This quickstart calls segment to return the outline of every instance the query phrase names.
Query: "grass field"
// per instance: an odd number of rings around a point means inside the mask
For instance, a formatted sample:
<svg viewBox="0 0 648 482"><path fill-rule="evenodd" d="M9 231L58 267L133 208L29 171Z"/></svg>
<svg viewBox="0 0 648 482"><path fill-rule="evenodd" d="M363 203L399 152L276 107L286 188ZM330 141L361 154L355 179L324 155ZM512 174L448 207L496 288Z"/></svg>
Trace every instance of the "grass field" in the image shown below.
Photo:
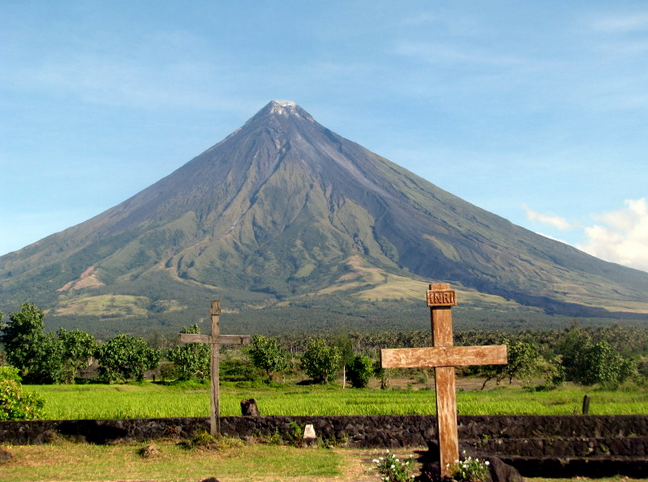
<svg viewBox="0 0 648 482"><path fill-rule="evenodd" d="M0 466L0 479L4 482L80 482L84 481L103 482L129 481L172 482L197 482L213 476L221 482L369 482L381 480L373 469L372 459L384 454L385 450L357 449L307 449L265 444L238 445L222 450L185 450L172 441L163 441L152 445L156 451L152 457L143 458L140 452L151 445L135 444L111 446L101 446L63 442L38 446L17 446L5 447L15 456L10 462ZM528 478L528 482L565 482L571 479L542 479ZM595 480L599 482L623 482L631 479L616 477ZM396 452L397 456L405 458L414 452L402 449ZM638 482L648 482L648 479L634 479ZM586 482L590 479L578 478L579 482Z"/></svg>
<svg viewBox="0 0 648 482"><path fill-rule="evenodd" d="M215 476L221 482L239 482L252 480L262 482L367 482L380 480L371 462L385 450L335 448L331 449L305 449L261 443L245 445L239 441L221 450L186 450L173 440L154 441L155 457L143 458L139 453L147 444L141 443L101 446L60 441L44 446L5 446L15 456L10 462L0 466L0 478L3 482L106 481L194 482ZM255 398L263 415L353 415L376 414L435 414L434 396L429 388L403 386L399 389L343 389L333 386L301 386L289 384L271 387L248 387L224 384L221 388L221 415L240 415L240 399ZM47 419L96 419L209 416L209 394L207 386L178 386L145 383L121 385L69 385L27 386L26 389L37 393L45 399ZM584 394L591 395L590 414L648 414L648 391L644 389L617 391L565 387L550 391L530 391L518 386L495 387L481 392L479 380L458 380L458 409L460 414L570 414L579 412ZM565 482L571 479L525 479L531 482ZM625 482L629 478L596 479L600 482ZM400 455L409 456L414 449L402 449Z"/></svg>
<svg viewBox="0 0 648 482"><path fill-rule="evenodd" d="M221 386L221 415L240 415L240 400L254 397L263 415L372 415L395 414L435 414L434 393L429 389L387 389L344 389L328 386L305 386L288 385L280 387L251 387ZM45 398L46 419L101 419L124 418L190 417L209 415L209 392L206 386L185 388L148 383L121 385L54 385L25 387ZM460 381L457 395L458 411L461 415L514 414L538 414L547 415L580 413L583 396L588 393L591 397L590 414L648 414L648 390L609 391L579 387L565 387L550 391L529 391L517 386L502 386L484 390L462 390Z"/></svg>

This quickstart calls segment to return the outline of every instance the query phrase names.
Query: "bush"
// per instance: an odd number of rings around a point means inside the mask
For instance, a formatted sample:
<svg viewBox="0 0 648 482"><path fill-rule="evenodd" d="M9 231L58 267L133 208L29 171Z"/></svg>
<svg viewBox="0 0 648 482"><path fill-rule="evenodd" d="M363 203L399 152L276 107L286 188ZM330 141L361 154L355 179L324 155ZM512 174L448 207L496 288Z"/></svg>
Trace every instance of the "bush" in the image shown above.
<svg viewBox="0 0 648 482"><path fill-rule="evenodd" d="M349 380L354 388L365 388L368 384L370 378L373 372L373 363L371 359L362 355L356 355L347 369L347 376Z"/></svg>
<svg viewBox="0 0 648 482"><path fill-rule="evenodd" d="M413 475L411 475L411 471L413 463L413 457L411 456L403 462L387 450L386 456L375 459L373 461L380 476L382 481L387 482L410 482L415 480Z"/></svg>
<svg viewBox="0 0 648 482"><path fill-rule="evenodd" d="M201 343L187 343L172 348L167 354L167 358L175 365L175 375L177 379L182 381L191 379L206 380L210 379L210 369L211 359L210 352L211 348L209 344ZM200 329L196 323L193 326L183 327L180 334L200 334Z"/></svg>
<svg viewBox="0 0 648 482"><path fill-rule="evenodd" d="M462 460L458 460L452 464L448 464L451 476L454 480L462 482L485 482L488 480L489 470L489 461L482 461L477 458L473 458L469 456Z"/></svg>
<svg viewBox="0 0 648 482"><path fill-rule="evenodd" d="M97 351L97 356L99 365L98 369L102 379L109 382L133 380L138 381L143 381L145 371L156 368L159 362L160 356L160 352L149 347L145 340L131 335L120 334L110 340L99 347Z"/></svg>
<svg viewBox="0 0 648 482"><path fill-rule="evenodd" d="M322 339L310 339L308 345L306 352L302 355L301 364L302 362L302 368L309 377L316 383L328 383L329 379L341 366L342 357L340 349L336 346L330 346Z"/></svg>
<svg viewBox="0 0 648 482"><path fill-rule="evenodd" d="M24 392L17 369L10 367L0 367L0 421L19 420L32 420L42 418L43 412L44 401L34 394Z"/></svg>

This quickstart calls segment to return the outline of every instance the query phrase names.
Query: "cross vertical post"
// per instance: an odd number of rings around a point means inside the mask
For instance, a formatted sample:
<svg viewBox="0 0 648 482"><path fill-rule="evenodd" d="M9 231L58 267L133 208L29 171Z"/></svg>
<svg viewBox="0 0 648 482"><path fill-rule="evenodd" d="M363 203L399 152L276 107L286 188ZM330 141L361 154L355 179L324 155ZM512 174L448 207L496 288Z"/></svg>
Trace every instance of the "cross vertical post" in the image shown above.
<svg viewBox="0 0 648 482"><path fill-rule="evenodd" d="M456 305L456 292L450 289L450 284L439 283L430 285L427 294L427 304L431 309L432 348L388 349L381 349L381 363L383 368L414 368L433 367L435 371L435 386L437 405L437 433L439 445L440 467L442 477L450 477L449 465L459 459L459 452L455 379L455 366L507 364L507 349L505 345L491 346L453 347L452 315L451 307Z"/></svg>
<svg viewBox="0 0 648 482"><path fill-rule="evenodd" d="M220 301L214 299L211 303L210 317L211 319L211 331L210 335L189 334L181 334L180 341L186 343L210 343L210 354L210 431L211 435L215 437L220 437L220 418L219 395L219 353L221 344L238 344L240 345L249 344L251 340L250 336L244 335L220 335L220 313L221 315Z"/></svg>
<svg viewBox="0 0 648 482"><path fill-rule="evenodd" d="M219 378L219 359L220 345L219 341L220 329L220 313L221 315L220 301L216 300L212 300L210 313L211 323L211 354L210 371L211 375L210 414L210 427L211 435L215 437L220 436L220 419Z"/></svg>
<svg viewBox="0 0 648 482"><path fill-rule="evenodd" d="M446 465L459 459L459 448L456 403L455 368L451 366L435 368L435 380L437 408L437 426L439 442L440 462L442 474L448 476L444 472ZM432 340L434 347L453 347L453 332L451 306L456 304L455 292L450 290L450 285L439 283L429 285L433 300L427 300L430 307L431 317ZM445 295L438 296L439 291ZM440 299L434 300L435 297Z"/></svg>

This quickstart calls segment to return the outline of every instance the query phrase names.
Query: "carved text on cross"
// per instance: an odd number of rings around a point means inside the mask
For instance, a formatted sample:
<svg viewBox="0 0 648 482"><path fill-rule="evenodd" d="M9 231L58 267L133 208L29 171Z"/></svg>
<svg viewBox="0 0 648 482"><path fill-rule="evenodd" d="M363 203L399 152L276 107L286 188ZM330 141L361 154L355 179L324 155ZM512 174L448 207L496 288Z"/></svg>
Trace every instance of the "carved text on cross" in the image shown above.
<svg viewBox="0 0 648 482"><path fill-rule="evenodd" d="M381 349L382 368L411 368L434 367L437 405L437 429L439 444L441 476L449 476L448 465L459 459L459 453L454 366L507 364L507 349L506 345L488 346L454 347L453 342L451 307L456 305L456 292L447 284L438 283L430 286L427 296L427 303L431 310L431 319L434 348L394 349Z"/></svg>
<svg viewBox="0 0 648 482"><path fill-rule="evenodd" d="M249 344L251 340L250 336L244 335L220 335L219 320L221 311L220 302L214 299L211 305L211 335L189 334L181 334L180 341L186 343L207 343L211 345L211 399L210 422L210 430L212 436L220 436L219 392L219 352L221 344Z"/></svg>

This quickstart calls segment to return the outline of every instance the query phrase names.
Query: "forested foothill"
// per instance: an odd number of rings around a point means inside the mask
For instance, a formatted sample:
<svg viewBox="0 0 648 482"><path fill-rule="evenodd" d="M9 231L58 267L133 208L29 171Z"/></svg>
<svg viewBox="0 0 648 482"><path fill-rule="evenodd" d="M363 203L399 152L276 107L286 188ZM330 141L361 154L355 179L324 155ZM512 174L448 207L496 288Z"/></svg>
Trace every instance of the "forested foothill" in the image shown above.
<svg viewBox="0 0 648 482"><path fill-rule="evenodd" d="M45 312L31 303L25 303L16 311L0 317L0 340L3 350L0 354L0 420L38 418L43 405L37 398L21 392L21 384L120 383L149 380L164 384L192 381L209 383L209 346L205 344L182 344L178 333L168 336L155 331L147 338L122 333L102 341L80 330L59 329L55 332L45 331ZM614 389L623 386L648 387L648 327L613 325L595 327L582 325L575 321L563 329L531 330L460 330L455 333L455 345L481 345L504 344L508 346L508 365L457 368L458 375L478 379L477 388L515 383L531 390L550 390L566 383ZM378 354L382 348L431 347L431 334L425 331L385 332L370 333L286 334L278 337L255 335L249 347L223 346L221 352L220 381L279 386L283 384L340 384L344 387L367 388L374 379L373 387L387 389L393 380L410 378L431 379L432 369L382 370ZM183 328L182 333L200 333L200 327L194 323Z"/></svg>

